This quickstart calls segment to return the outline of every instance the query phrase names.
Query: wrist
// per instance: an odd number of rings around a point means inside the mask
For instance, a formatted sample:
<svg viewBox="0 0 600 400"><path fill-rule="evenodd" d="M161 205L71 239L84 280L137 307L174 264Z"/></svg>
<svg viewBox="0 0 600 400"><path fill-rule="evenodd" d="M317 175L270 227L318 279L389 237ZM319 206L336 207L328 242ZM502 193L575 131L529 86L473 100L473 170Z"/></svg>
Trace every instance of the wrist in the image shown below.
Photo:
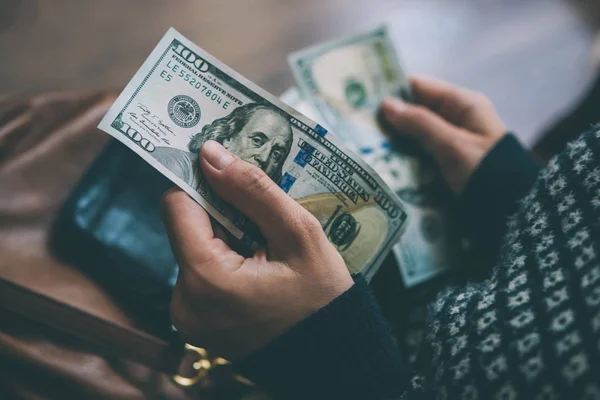
<svg viewBox="0 0 600 400"><path fill-rule="evenodd" d="M402 359L378 307L363 278L359 276L351 288L336 298L328 305L296 325L260 350L234 365L236 371L282 398L300 399L367 398L375 400L398 397L406 388L406 378Z"/></svg>
<svg viewBox="0 0 600 400"><path fill-rule="evenodd" d="M541 167L529 152L523 148L514 135L508 133L500 138L482 159L470 178L464 190L459 199L459 212L467 233L472 240L478 252L484 255L492 261L500 245L507 219L517 208L519 200L526 195L533 185Z"/></svg>

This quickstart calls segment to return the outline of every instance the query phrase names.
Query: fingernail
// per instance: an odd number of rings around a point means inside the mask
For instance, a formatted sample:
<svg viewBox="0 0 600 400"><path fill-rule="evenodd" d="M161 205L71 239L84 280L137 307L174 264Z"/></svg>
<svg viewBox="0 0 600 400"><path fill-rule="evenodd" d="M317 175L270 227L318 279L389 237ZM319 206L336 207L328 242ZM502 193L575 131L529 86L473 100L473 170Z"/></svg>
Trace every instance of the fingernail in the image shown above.
<svg viewBox="0 0 600 400"><path fill-rule="evenodd" d="M382 100L381 107L382 111L386 118L390 118L403 111L407 107L404 101L398 98L394 97L387 97Z"/></svg>
<svg viewBox="0 0 600 400"><path fill-rule="evenodd" d="M202 157L213 167L218 170L222 170L229 165L235 160L235 157L219 143L215 141L209 140L203 144L201 149Z"/></svg>

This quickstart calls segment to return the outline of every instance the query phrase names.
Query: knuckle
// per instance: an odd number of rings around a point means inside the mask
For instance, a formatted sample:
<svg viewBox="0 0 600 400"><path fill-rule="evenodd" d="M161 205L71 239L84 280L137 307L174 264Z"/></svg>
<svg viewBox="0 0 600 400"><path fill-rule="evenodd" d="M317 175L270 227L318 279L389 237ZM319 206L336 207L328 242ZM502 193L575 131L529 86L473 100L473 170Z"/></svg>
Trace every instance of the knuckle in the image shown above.
<svg viewBox="0 0 600 400"><path fill-rule="evenodd" d="M472 101L474 105L479 106L484 106L486 107L492 104L490 99L483 93L478 91L474 91L476 92L472 92Z"/></svg>
<svg viewBox="0 0 600 400"><path fill-rule="evenodd" d="M460 136L455 134L456 135L449 135L445 138L444 142L444 146L446 150L445 152L448 158L452 158L456 156L461 153L462 146L464 145Z"/></svg>
<svg viewBox="0 0 600 400"><path fill-rule="evenodd" d="M425 141L429 139L429 137L432 132L430 132L431 128L430 127L433 117L432 112L428 109L422 106L411 107L411 109L409 112L409 120L406 125L406 129L411 131L412 134L416 139Z"/></svg>
<svg viewBox="0 0 600 400"><path fill-rule="evenodd" d="M201 276L207 273L209 269L204 266L211 265L217 265L224 264L226 260L224 260L225 255L222 248L219 246L211 245L213 246L207 246L197 253L200 253L194 258L197 260L195 268L192 268Z"/></svg>
<svg viewBox="0 0 600 400"><path fill-rule="evenodd" d="M247 164L242 172L242 182L240 182L243 186L243 188L251 192L263 192L270 189L273 183L269 176L264 173L261 169L252 165Z"/></svg>
<svg viewBox="0 0 600 400"><path fill-rule="evenodd" d="M445 142L449 149L454 153L461 153L465 146L465 138L470 138L470 133L460 128L459 129L453 130L451 134L447 135Z"/></svg>
<svg viewBox="0 0 600 400"><path fill-rule="evenodd" d="M307 211L302 209L294 215L293 222L294 231L298 233L301 238L306 241L309 240L314 240L318 234L322 233L322 227L317 218Z"/></svg>
<svg viewBox="0 0 600 400"><path fill-rule="evenodd" d="M414 121L418 121L423 119L427 117L427 113L426 109L421 106L411 106L413 107L408 107L406 111L406 116L408 120Z"/></svg>

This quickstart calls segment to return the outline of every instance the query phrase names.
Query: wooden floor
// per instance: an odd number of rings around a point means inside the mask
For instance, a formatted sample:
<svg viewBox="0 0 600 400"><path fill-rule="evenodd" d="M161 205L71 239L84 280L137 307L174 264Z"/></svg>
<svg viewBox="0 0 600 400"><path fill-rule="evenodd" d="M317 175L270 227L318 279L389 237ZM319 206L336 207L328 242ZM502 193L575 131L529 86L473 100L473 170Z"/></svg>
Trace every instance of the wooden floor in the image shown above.
<svg viewBox="0 0 600 400"><path fill-rule="evenodd" d="M122 88L170 25L174 26L196 43L271 92L278 94L294 83L285 58L288 53L311 44L349 34L385 21L390 23L397 46L411 72L429 74L483 91L491 97L505 120L527 143L531 143L538 132L579 97L591 78L590 53L594 36L584 16L593 15L588 11L579 14L572 5L583 6L594 0L541 0L201 0L194 1L124 0L85 1L81 0L1 0L0 5L0 95L52 89L71 89Z"/></svg>

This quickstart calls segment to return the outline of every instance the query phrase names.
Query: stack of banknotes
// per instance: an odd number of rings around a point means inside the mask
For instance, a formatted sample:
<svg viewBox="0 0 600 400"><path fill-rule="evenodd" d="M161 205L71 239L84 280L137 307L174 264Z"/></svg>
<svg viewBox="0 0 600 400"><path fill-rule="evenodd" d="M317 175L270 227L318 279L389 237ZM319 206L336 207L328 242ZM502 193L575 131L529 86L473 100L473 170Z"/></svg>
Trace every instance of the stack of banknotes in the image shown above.
<svg viewBox="0 0 600 400"><path fill-rule="evenodd" d="M409 287L439 274L456 264L456 245L452 239L446 209L449 196L442 192L432 163L413 143L401 144L392 141L377 118L379 102L386 96L400 96L408 101L412 100L410 86L386 27L382 26L349 38L319 45L291 54L289 59L297 84L278 98L266 92L194 44L174 29L168 31L101 121L99 127L123 143L184 190L236 239L250 249L259 249L265 242L256 226L237 210L217 196L203 179L198 166L199 148L208 140L218 141L238 156L260 167L286 192L319 220L328 238L340 253L352 273L361 273L370 280L392 248L405 283Z"/></svg>

